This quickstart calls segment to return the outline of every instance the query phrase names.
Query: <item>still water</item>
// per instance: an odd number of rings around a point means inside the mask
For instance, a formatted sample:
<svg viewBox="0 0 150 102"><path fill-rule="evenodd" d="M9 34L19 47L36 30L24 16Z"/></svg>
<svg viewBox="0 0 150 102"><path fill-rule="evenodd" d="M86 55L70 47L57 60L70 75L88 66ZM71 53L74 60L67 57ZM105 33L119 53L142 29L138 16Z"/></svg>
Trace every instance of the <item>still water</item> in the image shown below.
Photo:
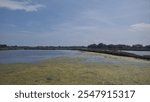
<svg viewBox="0 0 150 102"><path fill-rule="evenodd" d="M123 51L126 52L133 53L139 55L143 55L141 56L146 55L150 55L150 51Z"/></svg>
<svg viewBox="0 0 150 102"><path fill-rule="evenodd" d="M4 64L21 63L38 63L43 60L57 58L66 57L75 58L79 58L83 59L82 63L87 63L91 62L94 63L111 64L141 64L137 62L138 63L134 62L120 59L111 59L105 56L92 54L84 54L84 53L80 51L64 50L8 50L6 51L0 51L0 64Z"/></svg>
<svg viewBox="0 0 150 102"><path fill-rule="evenodd" d="M39 61L53 58L62 57L72 57L76 55L78 55L81 53L78 51L74 51L58 50L9 50L5 51L0 51L0 64L15 63L34 63L39 62Z"/></svg>

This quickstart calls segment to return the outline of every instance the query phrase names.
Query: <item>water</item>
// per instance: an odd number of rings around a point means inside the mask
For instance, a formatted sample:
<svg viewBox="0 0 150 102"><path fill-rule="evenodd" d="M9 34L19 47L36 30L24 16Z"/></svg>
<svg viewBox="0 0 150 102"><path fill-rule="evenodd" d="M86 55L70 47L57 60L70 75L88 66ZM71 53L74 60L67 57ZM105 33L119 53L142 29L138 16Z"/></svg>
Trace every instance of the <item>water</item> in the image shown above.
<svg viewBox="0 0 150 102"><path fill-rule="evenodd" d="M7 51L0 51L0 64L4 64L19 63L38 63L43 60L57 58L62 57L79 58L83 59L82 61L83 63L87 63L92 62L92 63L109 64L117 65L120 64L133 64L131 65L136 64L136 65L140 64L141 66L141 63L135 62L119 59L115 59L111 58L111 59L105 56L98 55L92 54L85 54L79 51L65 50L9 50ZM148 64L150 65L149 62Z"/></svg>
<svg viewBox="0 0 150 102"><path fill-rule="evenodd" d="M71 51L67 50L69 51L63 50L10 50L6 51L0 51L0 64L18 63L34 63L39 62L39 61L53 58L62 57L71 57L77 55L79 55L80 52L78 51Z"/></svg>
<svg viewBox="0 0 150 102"><path fill-rule="evenodd" d="M126 52L133 53L139 55L150 55L150 51L123 51Z"/></svg>

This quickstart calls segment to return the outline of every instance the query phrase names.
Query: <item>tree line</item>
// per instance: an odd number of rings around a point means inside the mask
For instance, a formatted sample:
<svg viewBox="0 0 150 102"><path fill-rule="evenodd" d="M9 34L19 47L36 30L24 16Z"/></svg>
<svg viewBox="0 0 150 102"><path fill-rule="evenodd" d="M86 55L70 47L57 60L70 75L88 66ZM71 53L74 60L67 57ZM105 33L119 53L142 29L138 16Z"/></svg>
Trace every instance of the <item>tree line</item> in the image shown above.
<svg viewBox="0 0 150 102"><path fill-rule="evenodd" d="M144 45L140 44L129 45L121 44L113 45L115 44L110 44L106 45L108 44L98 43L100 44L92 44L88 45L88 48L94 49L98 49L109 50L146 50L150 51L150 45L142 46Z"/></svg>
<svg viewBox="0 0 150 102"><path fill-rule="evenodd" d="M13 46L9 46L5 44L0 44L0 50L74 50L82 48L88 48L84 46L16 46L18 45Z"/></svg>
<svg viewBox="0 0 150 102"><path fill-rule="evenodd" d="M69 50L84 49L92 49L107 50L130 50L145 51L150 51L150 45L146 45L144 46L141 44L130 45L120 44L115 45L113 44L107 44L109 45L102 43L98 43L100 44L91 44L87 46L9 46L5 44L0 44L0 50L15 50L19 49L28 50Z"/></svg>

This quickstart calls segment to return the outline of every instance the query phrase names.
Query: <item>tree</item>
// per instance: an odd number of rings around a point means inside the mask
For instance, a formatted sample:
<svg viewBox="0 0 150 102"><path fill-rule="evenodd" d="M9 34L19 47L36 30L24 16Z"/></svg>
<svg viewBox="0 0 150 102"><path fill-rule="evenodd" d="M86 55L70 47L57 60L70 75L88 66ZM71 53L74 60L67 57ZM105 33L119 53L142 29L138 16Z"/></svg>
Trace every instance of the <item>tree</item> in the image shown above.
<svg viewBox="0 0 150 102"><path fill-rule="evenodd" d="M140 44L136 44L131 47L136 48L142 48L144 46Z"/></svg>
<svg viewBox="0 0 150 102"><path fill-rule="evenodd" d="M103 44L104 43L100 43L96 46L99 48L106 48L107 45Z"/></svg>
<svg viewBox="0 0 150 102"><path fill-rule="evenodd" d="M5 44L0 44L0 48L6 48L8 46Z"/></svg>
<svg viewBox="0 0 150 102"><path fill-rule="evenodd" d="M88 45L88 48L97 48L97 45L95 44L90 44L92 45Z"/></svg>

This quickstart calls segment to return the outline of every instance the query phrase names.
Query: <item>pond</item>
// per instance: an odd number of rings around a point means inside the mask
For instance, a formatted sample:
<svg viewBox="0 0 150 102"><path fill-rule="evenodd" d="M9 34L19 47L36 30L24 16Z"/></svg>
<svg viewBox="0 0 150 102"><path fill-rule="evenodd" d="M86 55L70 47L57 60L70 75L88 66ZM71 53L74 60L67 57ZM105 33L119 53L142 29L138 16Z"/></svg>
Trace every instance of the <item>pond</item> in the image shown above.
<svg viewBox="0 0 150 102"><path fill-rule="evenodd" d="M79 51L59 50L8 50L6 51L0 51L0 64L18 63L34 63L39 62L39 61L53 58L62 57L72 57L76 55L79 55L80 53Z"/></svg>
<svg viewBox="0 0 150 102"><path fill-rule="evenodd" d="M111 64L115 65L120 64L128 64L145 65L148 63L140 63L135 61L127 60L120 59L120 57L115 58L107 55L101 54L95 54L83 53L82 51L66 50L8 50L6 51L0 51L0 64L5 64L22 63L36 63L34 64L41 62L43 60L51 59L56 58L65 58L63 57L72 58L77 58L82 59L81 63L94 63L107 64ZM148 65L150 65L149 62Z"/></svg>

